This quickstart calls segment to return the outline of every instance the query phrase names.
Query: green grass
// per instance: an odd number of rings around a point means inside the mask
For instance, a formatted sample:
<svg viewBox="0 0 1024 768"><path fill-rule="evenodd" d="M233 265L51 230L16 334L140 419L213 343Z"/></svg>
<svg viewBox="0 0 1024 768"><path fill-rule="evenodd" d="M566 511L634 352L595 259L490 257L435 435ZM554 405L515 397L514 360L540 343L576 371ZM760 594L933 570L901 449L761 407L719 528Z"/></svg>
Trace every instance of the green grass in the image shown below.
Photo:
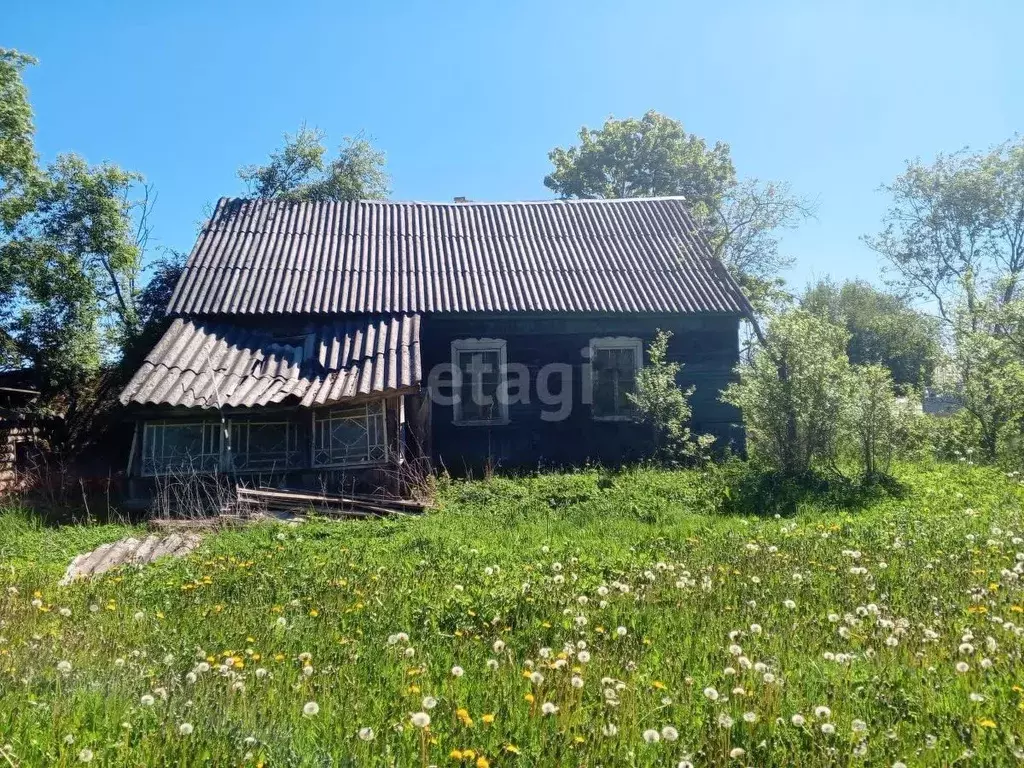
<svg viewBox="0 0 1024 768"><path fill-rule="evenodd" d="M902 466L903 496L801 497L790 516L726 514L720 509L758 509L756 497L737 501L694 472L576 473L442 485L439 510L416 520L263 525L208 537L195 555L61 589L56 583L72 554L137 531L123 526L45 528L15 509L0 517L0 765L78 765L82 756L102 765L508 765L768 765L1019 764L1024 757L1024 697L1022 553L1024 487L999 471L967 466ZM437 699L426 730L411 724L427 696ZM676 729L679 739L646 743L643 733ZM307 701L319 705L315 716L302 714ZM373 728L373 740L359 739L360 728Z"/></svg>

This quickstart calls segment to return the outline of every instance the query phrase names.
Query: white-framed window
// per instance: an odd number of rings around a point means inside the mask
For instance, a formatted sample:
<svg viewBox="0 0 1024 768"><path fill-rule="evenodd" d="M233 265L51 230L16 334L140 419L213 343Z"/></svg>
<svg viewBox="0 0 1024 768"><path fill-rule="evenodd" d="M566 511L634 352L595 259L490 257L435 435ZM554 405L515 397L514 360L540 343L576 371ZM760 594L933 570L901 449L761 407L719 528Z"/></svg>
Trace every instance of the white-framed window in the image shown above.
<svg viewBox="0 0 1024 768"><path fill-rule="evenodd" d="M187 423L170 421L151 421L144 424L142 458L142 475L150 476L175 472L214 472L219 470L221 461L221 424L216 421L207 421Z"/></svg>
<svg viewBox="0 0 1024 768"><path fill-rule="evenodd" d="M454 379L453 403L454 411L454 423L458 425L491 425L508 423L508 402L504 395L507 360L506 340L502 339L455 339L451 344L451 350Z"/></svg>
<svg viewBox="0 0 1024 768"><path fill-rule="evenodd" d="M642 339L633 337L604 337L590 339L590 374L592 417L598 420L629 420L633 418L634 407L628 396L635 391L635 379L637 371L642 367L643 355Z"/></svg>
<svg viewBox="0 0 1024 768"><path fill-rule="evenodd" d="M230 443L225 449L225 467L231 471L239 472L281 471L297 466L301 459L299 447L299 430L297 424L286 420L274 421L239 421L231 420L229 424Z"/></svg>
<svg viewBox="0 0 1024 768"><path fill-rule="evenodd" d="M384 462L388 456L384 401L375 401L360 405L314 412L313 425L312 463L314 467L334 467L372 464Z"/></svg>

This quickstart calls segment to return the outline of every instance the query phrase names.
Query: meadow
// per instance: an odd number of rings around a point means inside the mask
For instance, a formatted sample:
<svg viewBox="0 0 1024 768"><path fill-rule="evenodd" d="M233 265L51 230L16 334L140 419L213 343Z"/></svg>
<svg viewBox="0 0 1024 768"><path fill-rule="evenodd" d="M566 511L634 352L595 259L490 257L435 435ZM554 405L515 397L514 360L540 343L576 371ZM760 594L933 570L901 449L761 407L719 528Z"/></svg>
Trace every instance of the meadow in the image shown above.
<svg viewBox="0 0 1024 768"><path fill-rule="evenodd" d="M75 553L139 530L119 525L47 526L13 504L0 514L0 766L79 765L639 766L1014 765L1024 762L1024 590L1024 486L1015 475L968 465L908 464L897 469L903 492L870 495L850 504L810 495L785 514L735 502L734 491L696 471L579 472L439 484L437 509L419 518L361 522L268 523L208 536L194 555L65 587L56 583Z"/></svg>

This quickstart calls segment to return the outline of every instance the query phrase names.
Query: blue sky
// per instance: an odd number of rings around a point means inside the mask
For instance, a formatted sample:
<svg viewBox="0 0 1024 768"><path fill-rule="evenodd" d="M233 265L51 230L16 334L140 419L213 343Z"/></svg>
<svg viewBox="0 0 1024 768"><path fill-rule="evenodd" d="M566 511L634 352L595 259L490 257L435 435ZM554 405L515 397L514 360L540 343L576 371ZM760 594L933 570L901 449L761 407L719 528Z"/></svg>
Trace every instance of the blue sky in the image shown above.
<svg viewBox="0 0 1024 768"><path fill-rule="evenodd" d="M218 197L243 193L236 171L242 164L262 161L301 122L324 129L332 143L363 129L387 155L395 199L446 200L458 195L480 200L551 198L543 183L551 147L572 143L581 125L596 127L608 116L637 116L652 108L683 121L688 131L729 143L740 175L789 181L797 192L819 199L819 216L783 240L798 264L787 277L796 285L823 275L877 279L880 263L857 239L877 229L886 203L877 187L899 173L906 159L970 146L982 148L1012 136L1024 123L1024 72L1018 49L1024 6L1019 0L900 2L602 2L305 2L45 3L6 0L1 45L32 53L41 63L26 74L38 126L37 146L44 159L72 149L93 162L108 160L144 173L159 195L153 219L155 242L188 251L203 214Z"/></svg>

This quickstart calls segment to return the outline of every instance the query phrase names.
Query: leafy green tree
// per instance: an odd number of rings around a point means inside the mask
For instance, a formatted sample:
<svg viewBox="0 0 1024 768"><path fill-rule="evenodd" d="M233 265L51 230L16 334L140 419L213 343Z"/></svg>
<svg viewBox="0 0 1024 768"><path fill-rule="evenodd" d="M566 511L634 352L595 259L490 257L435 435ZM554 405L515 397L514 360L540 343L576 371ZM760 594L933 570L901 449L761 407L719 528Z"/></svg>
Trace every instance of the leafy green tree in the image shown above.
<svg viewBox="0 0 1024 768"><path fill-rule="evenodd" d="M908 163L906 171L883 189L891 196L891 205L884 219L881 232L864 240L888 262L891 282L905 292L934 303L941 318L950 326L966 321L976 331L989 297L1001 305L1020 298L1024 271L1024 136L983 152L962 151L938 156L930 165L919 160Z"/></svg>
<svg viewBox="0 0 1024 768"><path fill-rule="evenodd" d="M957 379L951 388L976 423L982 459L993 461L999 458L1001 445L1008 436L1019 434L1024 420L1024 364L1004 338L982 331L974 331L965 320L956 333L956 342L951 359Z"/></svg>
<svg viewBox="0 0 1024 768"><path fill-rule="evenodd" d="M22 74L25 67L36 63L35 59L14 50L0 48L0 226L9 227L16 221L21 207L20 194L34 176L36 169L33 116Z"/></svg>
<svg viewBox="0 0 1024 768"><path fill-rule="evenodd" d="M679 463L702 458L715 438L709 436L693 436L690 429L692 413L688 400L694 391L692 387L684 390L678 384L678 375L683 365L668 360L668 345L672 333L659 330L648 348L648 363L636 373L635 393L627 395L635 407L639 419L649 425L655 438L655 451L658 458L671 463Z"/></svg>
<svg viewBox="0 0 1024 768"><path fill-rule="evenodd" d="M36 62L33 58L10 49L0 48L0 239L16 223L26 208L25 189L36 175L36 156L34 148L34 130L33 117L27 90L22 79L22 71ZM7 259L0 259L0 370L14 366L18 360L17 343L9 333L15 310L14 299L18 278L16 266Z"/></svg>
<svg viewBox="0 0 1024 768"><path fill-rule="evenodd" d="M808 287L802 298L801 307L834 324L844 327L849 335L847 351L850 362L855 365L875 363L882 364L891 372L894 381L898 386L920 388L931 383L941 352L937 320L913 309L905 298L876 289L865 281L848 281L839 285L827 279Z"/></svg>
<svg viewBox="0 0 1024 768"><path fill-rule="evenodd" d="M146 200L134 198L142 177L107 164L91 167L76 155L62 155L32 184L32 206L0 245L0 256L16 275L16 314L8 333L15 339L21 356L31 362L56 391L68 384L65 375L69 366L94 371L102 359L116 358L126 340L136 335L140 328L137 303L142 251L140 228L135 216Z"/></svg>
<svg viewBox="0 0 1024 768"><path fill-rule="evenodd" d="M390 180L384 169L385 156L361 135L346 137L335 158L328 160L323 131L302 127L293 135L286 135L284 147L272 153L266 165L246 165L238 172L252 197L288 200L349 200L386 198L390 192L388 187Z"/></svg>
<svg viewBox="0 0 1024 768"><path fill-rule="evenodd" d="M688 200L692 214L708 240L714 255L740 280L752 301L759 305L774 296L779 284L779 273L792 262L778 251L778 232L796 226L802 219L813 214L814 203L794 196L788 184L737 179L727 144L719 142L709 147L705 139L686 132L681 122L650 110L641 119L608 119L600 130L580 128L578 146L553 149L548 155L555 169L543 180L547 187L564 198L621 198L682 195Z"/></svg>
<svg viewBox="0 0 1024 768"><path fill-rule="evenodd" d="M909 431L909 422L912 417L908 407L898 402L895 395L892 375L886 366L873 364L856 365L851 368L852 378L851 398L846 416L846 422L859 447L859 459L865 476L870 479L887 474L893 458L901 447L906 444Z"/></svg>
<svg viewBox="0 0 1024 768"><path fill-rule="evenodd" d="M104 403L109 402L113 377L103 372L104 365L118 359L125 346L140 334L139 281L148 232L149 190L138 175L109 164L91 166L74 154L61 155L44 170L38 167L32 141L35 128L21 72L35 60L16 52L0 49L0 369L31 366L41 386L40 415L60 416L46 422L51 451L66 458L96 436L95 423Z"/></svg>
<svg viewBox="0 0 1024 768"><path fill-rule="evenodd" d="M546 186L564 198L619 198L685 195L695 207L716 208L725 191L735 183L735 173L727 145L719 142L710 148L703 138L685 132L682 123L650 110L641 119L629 118L622 120L608 119L600 130L581 128L579 135L580 144L567 149L557 148L548 153L555 169L543 180Z"/></svg>
<svg viewBox="0 0 1024 768"><path fill-rule="evenodd" d="M844 427L842 415L850 400L852 383L846 351L847 335L843 329L803 310L791 310L771 318L761 344L753 350L749 360L738 367L739 380L729 385L721 398L742 410L750 453L753 457L785 475L799 477L807 475L820 463L835 464Z"/></svg>

